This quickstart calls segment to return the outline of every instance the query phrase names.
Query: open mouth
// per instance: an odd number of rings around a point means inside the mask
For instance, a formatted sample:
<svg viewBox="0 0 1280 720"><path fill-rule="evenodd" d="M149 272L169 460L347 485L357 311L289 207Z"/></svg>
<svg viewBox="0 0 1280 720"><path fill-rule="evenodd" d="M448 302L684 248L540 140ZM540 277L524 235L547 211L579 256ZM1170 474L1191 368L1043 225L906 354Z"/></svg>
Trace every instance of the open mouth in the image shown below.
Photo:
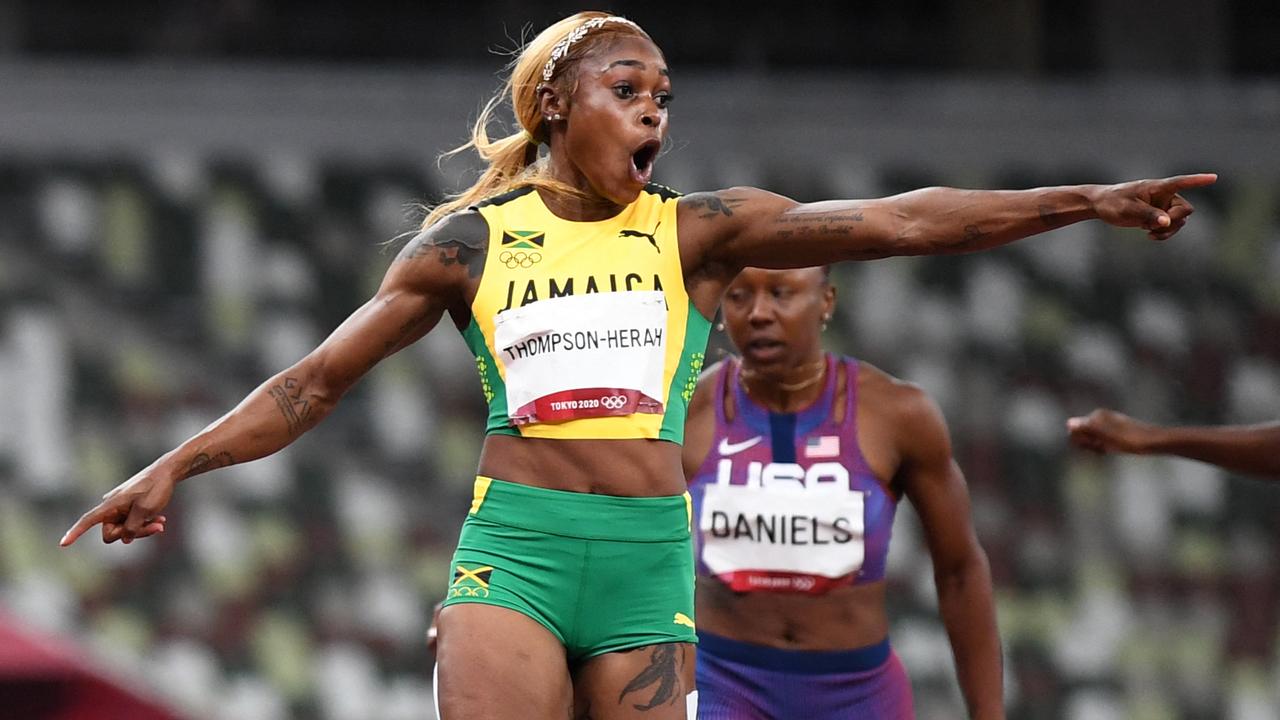
<svg viewBox="0 0 1280 720"><path fill-rule="evenodd" d="M631 176L637 181L643 184L648 182L652 175L653 166L661 146L660 141L654 139L646 142L637 149L631 156Z"/></svg>
<svg viewBox="0 0 1280 720"><path fill-rule="evenodd" d="M786 344L780 341L762 338L749 341L743 348L743 353L758 361L765 361L778 359L785 352Z"/></svg>

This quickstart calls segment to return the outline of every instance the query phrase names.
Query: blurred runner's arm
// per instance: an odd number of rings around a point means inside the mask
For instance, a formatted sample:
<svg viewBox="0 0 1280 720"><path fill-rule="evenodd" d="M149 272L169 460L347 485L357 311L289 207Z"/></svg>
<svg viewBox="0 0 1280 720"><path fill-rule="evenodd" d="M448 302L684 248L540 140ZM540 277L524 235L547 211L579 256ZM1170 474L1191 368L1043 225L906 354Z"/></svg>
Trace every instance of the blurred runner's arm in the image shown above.
<svg viewBox="0 0 1280 720"><path fill-rule="evenodd" d="M327 339L300 361L263 383L228 413L105 495L103 501L82 516L63 537L60 544L67 547L94 525L102 523L104 542L129 541L163 531L165 518L157 514L167 505L178 481L215 469L260 458L284 448L327 416L342 396L382 359L417 340L437 324L445 310L457 303L469 273L474 278L483 265L487 231L478 215L471 219L464 213L442 221L413 239L396 257L375 296L349 316Z"/></svg>
<svg viewBox="0 0 1280 720"><path fill-rule="evenodd" d="M1280 479L1280 422L1253 425L1184 427L1155 425L1139 421L1112 410L1098 409L1087 416L1068 419L1067 426L1071 442L1079 447L1097 452L1174 455L1217 465L1230 471Z"/></svg>

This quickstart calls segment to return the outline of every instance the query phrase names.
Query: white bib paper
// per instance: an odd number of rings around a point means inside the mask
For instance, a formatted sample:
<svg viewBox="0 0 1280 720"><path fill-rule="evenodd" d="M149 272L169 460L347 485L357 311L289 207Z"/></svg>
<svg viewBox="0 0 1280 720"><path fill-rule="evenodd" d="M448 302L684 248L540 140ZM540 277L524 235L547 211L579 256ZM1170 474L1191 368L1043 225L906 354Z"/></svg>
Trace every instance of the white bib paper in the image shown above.
<svg viewBox="0 0 1280 720"><path fill-rule="evenodd" d="M666 352L667 316L665 297L661 291L630 291L576 295L546 299L501 312L495 319L495 349L506 368L505 379L508 414L514 424L561 421L579 418L663 412L662 385Z"/></svg>
<svg viewBox="0 0 1280 720"><path fill-rule="evenodd" d="M786 491L746 486L710 484L706 485L699 522L703 562L714 575L737 591L763 590L820 593L861 569L864 559L864 496L861 492L796 490Z"/></svg>

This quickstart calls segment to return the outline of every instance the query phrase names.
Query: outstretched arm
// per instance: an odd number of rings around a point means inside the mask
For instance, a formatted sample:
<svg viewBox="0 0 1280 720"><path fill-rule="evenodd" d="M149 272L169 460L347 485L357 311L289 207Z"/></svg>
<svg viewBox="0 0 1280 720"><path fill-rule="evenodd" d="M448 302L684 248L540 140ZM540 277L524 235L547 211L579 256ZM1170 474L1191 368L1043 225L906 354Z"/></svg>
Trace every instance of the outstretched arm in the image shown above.
<svg viewBox="0 0 1280 720"><path fill-rule="evenodd" d="M901 429L899 446L904 460L899 472L905 492L919 514L931 556L941 616L951 643L959 681L971 717L984 720L1004 718L1001 645L999 641L989 564L972 526L968 493L963 476L952 455L949 435L940 411L928 396L916 388L903 385L897 427Z"/></svg>
<svg viewBox="0 0 1280 720"><path fill-rule="evenodd" d="M1217 175L1201 174L1107 185L1066 186L1014 191L969 190L933 187L875 200L838 200L804 203L751 187L687 195L679 203L681 239L693 254L691 267L714 263L730 274L746 266L784 268L817 265L843 260L866 260L892 256L961 253L987 249L1095 217L1115 226L1144 228L1154 240L1167 239L1181 228L1194 209L1178 192L1214 183Z"/></svg>
<svg viewBox="0 0 1280 720"><path fill-rule="evenodd" d="M231 411L105 495L103 501L83 515L62 538L61 545L68 546L94 525L102 524L104 542L129 541L163 531L166 518L158 514L169 501L178 481L221 467L253 460L276 452L319 423L345 393L379 361L420 338L438 322L444 310L459 299L467 277L483 263L487 235L482 217L463 214L437 223L408 244L392 264L375 296L349 316L323 343L298 362L260 385Z"/></svg>
<svg viewBox="0 0 1280 720"><path fill-rule="evenodd" d="M1231 471L1280 479L1280 422L1243 426L1177 427L1144 423L1112 410L1098 409L1087 416L1068 419L1067 425L1071 442L1080 447L1098 452L1175 455L1216 465Z"/></svg>

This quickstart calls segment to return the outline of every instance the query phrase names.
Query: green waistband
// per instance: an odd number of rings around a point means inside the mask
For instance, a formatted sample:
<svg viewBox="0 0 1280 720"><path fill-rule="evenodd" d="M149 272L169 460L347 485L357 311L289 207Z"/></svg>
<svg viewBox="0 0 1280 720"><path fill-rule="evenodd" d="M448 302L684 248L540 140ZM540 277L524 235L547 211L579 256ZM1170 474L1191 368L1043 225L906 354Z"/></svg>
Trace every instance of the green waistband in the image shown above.
<svg viewBox="0 0 1280 720"><path fill-rule="evenodd" d="M638 542L666 542L690 539L691 506L688 494L654 497L625 497L551 490L477 476L471 516L495 523L550 534L584 539Z"/></svg>

